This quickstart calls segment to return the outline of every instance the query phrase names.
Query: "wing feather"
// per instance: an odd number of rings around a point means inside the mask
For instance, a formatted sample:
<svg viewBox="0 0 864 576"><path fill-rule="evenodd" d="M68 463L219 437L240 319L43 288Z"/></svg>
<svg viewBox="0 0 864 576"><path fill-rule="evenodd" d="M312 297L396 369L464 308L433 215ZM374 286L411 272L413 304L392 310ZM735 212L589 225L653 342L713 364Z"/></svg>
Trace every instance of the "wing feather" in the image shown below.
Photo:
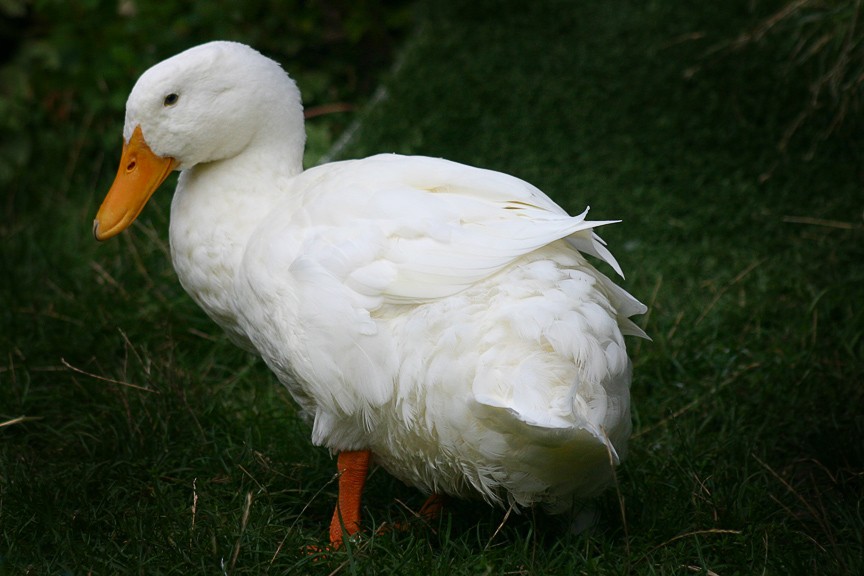
<svg viewBox="0 0 864 576"><path fill-rule="evenodd" d="M572 217L541 191L525 181L508 175L435 158L380 155L357 161L346 161L306 172L315 182L316 197L307 199L302 209L302 221L316 223L304 250L319 253L320 261L329 262L333 273L363 295L379 294L385 303L412 303L450 296L498 272L518 258L563 238L575 249L602 259L620 274L620 267L593 229L616 221L587 221L587 211Z"/></svg>

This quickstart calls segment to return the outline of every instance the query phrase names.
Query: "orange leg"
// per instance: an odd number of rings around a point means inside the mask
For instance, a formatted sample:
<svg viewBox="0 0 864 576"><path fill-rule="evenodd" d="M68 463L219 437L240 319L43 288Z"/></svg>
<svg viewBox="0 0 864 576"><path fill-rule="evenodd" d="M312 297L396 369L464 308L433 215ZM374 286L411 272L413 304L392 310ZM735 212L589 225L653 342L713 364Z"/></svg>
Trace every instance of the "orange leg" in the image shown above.
<svg viewBox="0 0 864 576"><path fill-rule="evenodd" d="M334 512L330 527L330 542L333 549L338 548L342 545L343 537L343 526L346 535L350 536L357 532L360 526L360 514L362 493L368 472L371 455L371 451L348 451L339 453L337 461L339 477L338 502Z"/></svg>
<svg viewBox="0 0 864 576"><path fill-rule="evenodd" d="M437 493L432 493L422 506L418 512L418 516L422 519L428 522L436 519L440 516L446 502L446 497Z"/></svg>

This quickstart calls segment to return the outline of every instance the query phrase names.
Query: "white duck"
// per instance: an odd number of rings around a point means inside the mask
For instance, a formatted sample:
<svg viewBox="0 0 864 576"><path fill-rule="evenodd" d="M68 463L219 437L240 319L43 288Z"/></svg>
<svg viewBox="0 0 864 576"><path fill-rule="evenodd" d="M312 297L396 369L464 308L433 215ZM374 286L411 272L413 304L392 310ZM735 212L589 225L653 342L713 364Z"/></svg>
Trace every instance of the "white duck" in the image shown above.
<svg viewBox="0 0 864 576"><path fill-rule="evenodd" d="M526 506L540 502L557 512L599 492L611 479L612 463L622 458L630 430L629 393L631 370L622 334L645 336L627 317L645 312L644 306L588 263L580 251L601 258L620 274L620 267L592 229L609 222L586 221L586 212L573 218L538 189L515 177L434 158L385 155L324 165L303 171L304 121L299 91L278 64L241 43L213 42L193 48L152 67L140 77L127 102L123 154L117 176L94 221L95 238L105 241L129 226L171 170L182 170L171 207L170 240L174 267L187 293L239 344L257 352L289 390L312 424L312 441L338 454L339 498L329 532L333 546L360 527L360 496L371 460L401 480L433 495L481 496L490 502Z"/></svg>

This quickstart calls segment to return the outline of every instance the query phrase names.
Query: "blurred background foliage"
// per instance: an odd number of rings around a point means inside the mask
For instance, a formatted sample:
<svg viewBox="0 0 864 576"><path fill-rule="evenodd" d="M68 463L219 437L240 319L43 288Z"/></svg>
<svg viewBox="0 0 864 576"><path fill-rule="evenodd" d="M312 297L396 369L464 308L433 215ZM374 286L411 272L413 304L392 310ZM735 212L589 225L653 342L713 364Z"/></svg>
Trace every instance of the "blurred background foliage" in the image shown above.
<svg viewBox="0 0 864 576"><path fill-rule="evenodd" d="M155 62L208 39L231 39L246 42L283 64L298 81L311 114L353 109L370 95L414 21L413 3L405 0L269 0L189 2L162 2L151 0L0 0L0 169L0 186L8 185L32 163L67 157L69 140L81 147L72 156L116 147L126 97L133 79ZM856 138L860 134L861 96L864 79L864 26L861 0L751 0L751 26L731 31L707 48L699 41L693 67L684 74L710 73L714 66L742 65L742 59L773 60L779 87L774 97L778 108L798 110L788 118L778 146L783 153L798 134L814 149L822 140L833 137ZM310 161L321 158L351 117L338 113L308 124ZM685 40L704 41L706 31L695 31Z"/></svg>

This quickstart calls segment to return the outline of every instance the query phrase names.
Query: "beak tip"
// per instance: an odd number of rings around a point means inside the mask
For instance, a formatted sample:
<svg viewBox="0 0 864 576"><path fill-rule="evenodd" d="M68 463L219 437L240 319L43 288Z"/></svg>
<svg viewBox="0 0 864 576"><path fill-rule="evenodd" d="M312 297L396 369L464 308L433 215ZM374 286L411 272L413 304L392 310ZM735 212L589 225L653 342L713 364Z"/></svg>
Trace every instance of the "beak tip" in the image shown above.
<svg viewBox="0 0 864 576"><path fill-rule="evenodd" d="M101 235L100 234L99 227L99 223L98 219L93 220L93 225L92 229L93 233L95 239L100 242L104 240L105 238Z"/></svg>

